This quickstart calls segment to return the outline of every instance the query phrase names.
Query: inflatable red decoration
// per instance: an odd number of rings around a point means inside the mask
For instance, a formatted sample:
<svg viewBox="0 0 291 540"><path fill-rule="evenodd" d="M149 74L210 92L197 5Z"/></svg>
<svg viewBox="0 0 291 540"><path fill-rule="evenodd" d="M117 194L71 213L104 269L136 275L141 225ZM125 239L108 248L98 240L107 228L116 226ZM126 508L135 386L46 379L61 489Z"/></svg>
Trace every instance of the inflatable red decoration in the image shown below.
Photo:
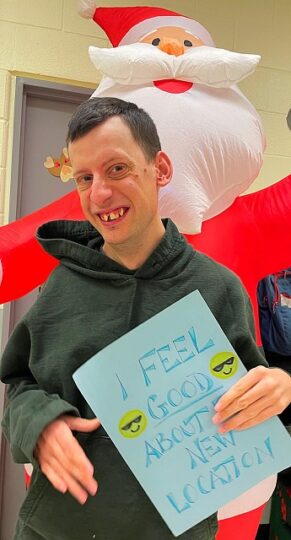
<svg viewBox="0 0 291 540"><path fill-rule="evenodd" d="M35 233L38 227L43 223L47 221L61 219L84 219L79 202L79 197L75 191L65 196L35 212L18 220L0 228L0 303L2 304L16 299L26 294L44 282L49 274L58 263L55 259L44 252L38 243L35 238Z"/></svg>
<svg viewBox="0 0 291 540"><path fill-rule="evenodd" d="M237 198L231 206L220 214L204 222L202 233L194 235L185 235L188 241L197 249L207 254L236 272L242 280L252 300L258 329L256 290L258 281L267 274L275 272L290 265L291 241L290 225L291 221L291 174L284 179L260 191ZM72 192L53 203L15 222L0 228L0 258L3 276L0 288L0 304L16 299L32 290L44 281L57 263L54 259L44 252L34 238L35 230L44 222L57 219L84 219L76 191Z"/></svg>

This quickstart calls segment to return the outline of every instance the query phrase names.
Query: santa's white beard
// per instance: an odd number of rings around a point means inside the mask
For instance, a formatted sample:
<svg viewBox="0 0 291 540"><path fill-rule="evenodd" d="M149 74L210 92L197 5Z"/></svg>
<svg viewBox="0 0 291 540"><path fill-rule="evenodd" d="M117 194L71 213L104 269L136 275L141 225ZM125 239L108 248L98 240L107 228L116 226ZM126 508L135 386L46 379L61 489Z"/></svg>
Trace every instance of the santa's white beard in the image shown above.
<svg viewBox="0 0 291 540"><path fill-rule="evenodd" d="M220 213L233 203L235 198L246 190L258 175L261 167L265 141L259 116L253 107L237 88L215 89L196 84L192 89L180 94L174 94L163 91L151 84L141 87L123 86L116 84L109 78L104 78L93 95L101 97L111 96L133 102L147 111L153 119L157 127L163 150L167 152L173 162L174 174L171 183L160 190L159 204L162 217L170 217L176 224L181 232L191 234L200 232L202 222Z"/></svg>
<svg viewBox="0 0 291 540"><path fill-rule="evenodd" d="M144 85L154 80L169 79L175 79L193 82L216 88L227 88L242 80L254 71L260 59L259 55L243 54L214 47L202 46L189 48L184 54L177 56L169 54L150 44L142 43L136 43L129 45L125 45L114 48L98 48L93 46L89 46L89 55L96 68L105 76L112 78L116 83L126 85Z"/></svg>

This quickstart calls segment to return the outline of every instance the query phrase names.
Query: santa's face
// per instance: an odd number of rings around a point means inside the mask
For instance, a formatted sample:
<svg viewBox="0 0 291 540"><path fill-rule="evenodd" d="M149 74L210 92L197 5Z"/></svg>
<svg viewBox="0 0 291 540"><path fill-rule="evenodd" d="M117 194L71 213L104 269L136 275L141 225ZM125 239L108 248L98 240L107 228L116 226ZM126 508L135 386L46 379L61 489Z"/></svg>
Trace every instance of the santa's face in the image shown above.
<svg viewBox="0 0 291 540"><path fill-rule="evenodd" d="M140 40L141 43L147 43L157 47L168 54L172 54L178 56L182 54L186 51L193 47L204 45L203 41L189 32L181 28L177 27L161 27L147 35Z"/></svg>
<svg viewBox="0 0 291 540"><path fill-rule="evenodd" d="M164 52L171 55L180 56L193 47L204 45L204 42L199 38L190 33L190 32L178 27L161 27L147 35L139 41L142 43L146 43L150 44ZM156 87L163 91L174 93L181 93L187 91L193 86L193 82L178 80L180 79L163 79L161 80L153 81Z"/></svg>

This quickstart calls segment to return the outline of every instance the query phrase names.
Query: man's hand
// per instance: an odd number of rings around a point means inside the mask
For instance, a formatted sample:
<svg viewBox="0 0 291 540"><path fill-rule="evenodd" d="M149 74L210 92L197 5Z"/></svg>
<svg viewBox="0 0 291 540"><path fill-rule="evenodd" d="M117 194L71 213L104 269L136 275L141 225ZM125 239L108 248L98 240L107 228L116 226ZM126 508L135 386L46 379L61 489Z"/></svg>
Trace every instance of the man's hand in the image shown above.
<svg viewBox="0 0 291 540"><path fill-rule="evenodd" d="M262 365L252 369L221 397L215 406L216 415L213 418L213 422L219 425L219 432L226 432L234 429L240 430L254 426L267 419L282 412L291 402L291 378L288 373L278 368L267 368Z"/></svg>
<svg viewBox="0 0 291 540"><path fill-rule="evenodd" d="M57 490L64 493L68 490L82 505L87 501L88 494L95 495L97 490L97 483L93 476L93 466L85 454L83 450L73 435L72 431L91 432L97 429L101 425L98 419L89 420L67 415L63 415L54 420L44 429L37 442L34 453L42 471Z"/></svg>

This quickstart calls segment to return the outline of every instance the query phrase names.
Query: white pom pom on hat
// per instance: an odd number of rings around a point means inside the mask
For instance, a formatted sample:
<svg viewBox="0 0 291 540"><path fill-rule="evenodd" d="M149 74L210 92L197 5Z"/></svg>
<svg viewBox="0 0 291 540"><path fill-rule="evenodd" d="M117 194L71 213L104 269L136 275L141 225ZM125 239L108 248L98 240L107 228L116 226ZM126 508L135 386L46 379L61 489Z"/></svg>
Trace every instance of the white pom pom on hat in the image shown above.
<svg viewBox="0 0 291 540"><path fill-rule="evenodd" d="M203 41L205 45L215 46L211 36L207 30L198 22L188 17L183 16L176 12L171 11L164 8L143 6L131 7L97 7L94 0L79 0L79 13L82 17L91 18L104 30L114 47L120 45L126 45L134 43L138 41L144 36L159 27L172 26L180 27L190 32Z"/></svg>

